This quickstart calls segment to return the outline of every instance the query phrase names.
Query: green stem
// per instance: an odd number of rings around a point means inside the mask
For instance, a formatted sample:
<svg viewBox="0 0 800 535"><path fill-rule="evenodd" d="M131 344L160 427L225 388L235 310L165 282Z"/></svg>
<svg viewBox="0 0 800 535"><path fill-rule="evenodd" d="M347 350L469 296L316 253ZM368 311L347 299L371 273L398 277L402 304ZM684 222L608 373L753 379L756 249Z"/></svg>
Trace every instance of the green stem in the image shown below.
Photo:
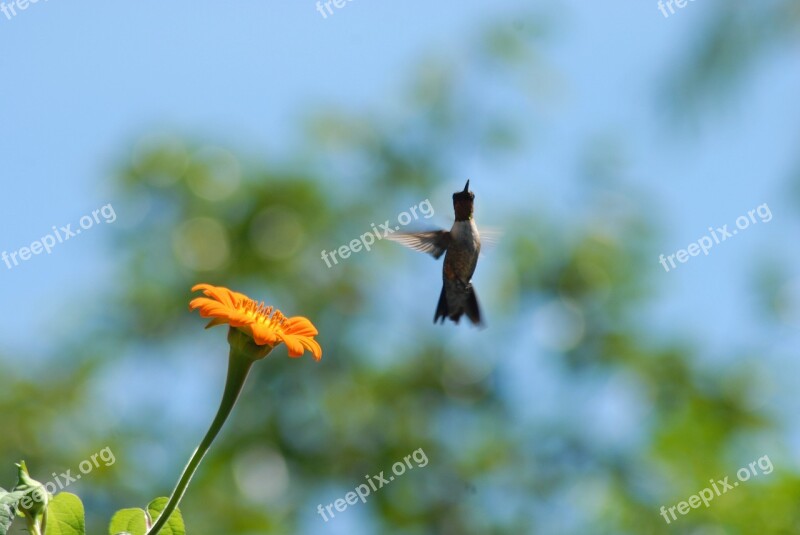
<svg viewBox="0 0 800 535"><path fill-rule="evenodd" d="M42 533L42 529L40 525L39 521L34 521L29 523L29 532L33 535L41 535Z"/></svg>
<svg viewBox="0 0 800 535"><path fill-rule="evenodd" d="M178 506L188 487L193 476L210 447L229 416L240 394L248 374L254 362L249 356L237 352L231 347L226 384L221 403L216 416L204 438L191 457L180 478L166 506L157 520L147 533L147 535L156 535L166 523L171 515Z"/></svg>

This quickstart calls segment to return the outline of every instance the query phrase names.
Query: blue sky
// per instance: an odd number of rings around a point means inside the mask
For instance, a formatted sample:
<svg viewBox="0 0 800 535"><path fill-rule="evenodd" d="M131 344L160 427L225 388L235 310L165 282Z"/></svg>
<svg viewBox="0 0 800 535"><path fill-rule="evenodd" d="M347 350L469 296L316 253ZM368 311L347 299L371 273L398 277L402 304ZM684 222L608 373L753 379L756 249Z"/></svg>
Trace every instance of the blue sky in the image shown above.
<svg viewBox="0 0 800 535"><path fill-rule="evenodd" d="M355 0L324 20L311 0L287 3L244 1L233 7L216 2L122 3L41 1L9 20L0 15L0 67L7 84L0 107L0 177L3 187L1 250L14 251L47 233L52 225L64 225L113 200L110 171L140 135L166 129L210 139L255 155L272 153L289 144L302 118L327 104L355 110L391 108L415 62L433 49L457 57L470 53L470 38L488 17L517 12L526 2L460 2L458 7L422 2L391 3ZM731 337L726 325L747 323L747 313L740 310L742 275L749 259L767 243L777 243L791 236L783 182L791 169L797 132L785 118L785 107L800 86L800 72L787 67L789 54L775 55L739 93L725 113L701 119L699 132L672 131L660 120L655 95L666 68L687 52L712 5L696 2L665 20L654 3L571 3L555 20L556 32L544 49L544 62L562 78L562 93L548 112L552 129L540 135L537 153L511 163L513 189L544 197L568 219L573 190L563 177L572 176L582 149L597 135L620 135L631 169L630 180L651 194L665 230L661 250L668 254L701 237L709 226L730 223L745 211L768 201L776 219L664 276L663 320L694 325L696 318L685 313L686 299L670 299L668 295L692 295L692 310L702 317L715 317L700 337ZM97 227L46 257L36 257L11 271L0 269L0 300L30 303L0 328L5 343L13 347L68 296L102 282L104 241L115 231L114 225ZM487 213L509 199L501 191L485 192ZM470 154L464 161L486 175L493 169Z"/></svg>

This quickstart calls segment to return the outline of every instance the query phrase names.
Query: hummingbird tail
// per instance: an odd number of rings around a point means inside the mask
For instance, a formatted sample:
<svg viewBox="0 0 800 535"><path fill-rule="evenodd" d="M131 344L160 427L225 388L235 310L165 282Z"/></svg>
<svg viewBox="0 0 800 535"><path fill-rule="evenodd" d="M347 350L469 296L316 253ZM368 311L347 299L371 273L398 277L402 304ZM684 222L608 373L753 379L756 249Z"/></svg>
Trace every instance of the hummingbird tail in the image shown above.
<svg viewBox="0 0 800 535"><path fill-rule="evenodd" d="M443 324L445 320L449 315L445 290L445 287L443 286L438 303L434 320L434 324L438 323L440 319Z"/></svg>
<svg viewBox="0 0 800 535"><path fill-rule="evenodd" d="M462 285L462 290L454 296L453 303L449 303L447 296L446 285L444 285L439 300L434 320L435 324L439 322L444 323L445 319L449 318L458 325L461 316L465 313L472 323L479 326L482 325L481 313L477 298L473 286L470 284L464 289Z"/></svg>
<svg viewBox="0 0 800 535"><path fill-rule="evenodd" d="M465 310L467 316L474 325L480 325L482 324L480 308L478 302L476 294L471 284L468 291L468 295Z"/></svg>

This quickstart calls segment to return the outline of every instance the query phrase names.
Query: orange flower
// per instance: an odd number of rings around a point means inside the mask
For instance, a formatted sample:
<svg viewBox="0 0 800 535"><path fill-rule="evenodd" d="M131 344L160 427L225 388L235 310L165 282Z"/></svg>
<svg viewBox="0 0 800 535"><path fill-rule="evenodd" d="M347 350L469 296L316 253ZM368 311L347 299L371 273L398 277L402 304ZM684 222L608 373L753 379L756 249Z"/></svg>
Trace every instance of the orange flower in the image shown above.
<svg viewBox="0 0 800 535"><path fill-rule="evenodd" d="M243 294L232 291L224 287L218 287L207 284L198 284L193 287L192 292L202 290L206 297L199 297L192 300L189 305L191 310L199 309L201 317L212 319L206 328L226 323L250 336L258 346L268 345L272 347L282 342L286 344L290 357L301 357L306 349L311 352L316 360L321 360L322 349L314 338L319 332L307 318L298 316L287 318L279 311L255 301Z"/></svg>

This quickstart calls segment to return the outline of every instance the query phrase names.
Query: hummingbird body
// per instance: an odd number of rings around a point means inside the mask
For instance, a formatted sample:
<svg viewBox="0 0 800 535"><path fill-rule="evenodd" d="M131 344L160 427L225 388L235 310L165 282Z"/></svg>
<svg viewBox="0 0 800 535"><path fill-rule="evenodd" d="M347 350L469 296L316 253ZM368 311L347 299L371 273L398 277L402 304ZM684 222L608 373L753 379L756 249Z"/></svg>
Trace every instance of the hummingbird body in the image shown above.
<svg viewBox="0 0 800 535"><path fill-rule="evenodd" d="M449 232L444 230L414 233L403 233L392 235L392 239L414 249L431 254L436 259L445 254L443 266L443 286L433 323L444 322L447 317L457 324L464 313L474 325L482 324L480 310L471 279L476 267L481 247L480 235L473 217L474 195L469 189L469 180L463 190L453 195L455 222Z"/></svg>

